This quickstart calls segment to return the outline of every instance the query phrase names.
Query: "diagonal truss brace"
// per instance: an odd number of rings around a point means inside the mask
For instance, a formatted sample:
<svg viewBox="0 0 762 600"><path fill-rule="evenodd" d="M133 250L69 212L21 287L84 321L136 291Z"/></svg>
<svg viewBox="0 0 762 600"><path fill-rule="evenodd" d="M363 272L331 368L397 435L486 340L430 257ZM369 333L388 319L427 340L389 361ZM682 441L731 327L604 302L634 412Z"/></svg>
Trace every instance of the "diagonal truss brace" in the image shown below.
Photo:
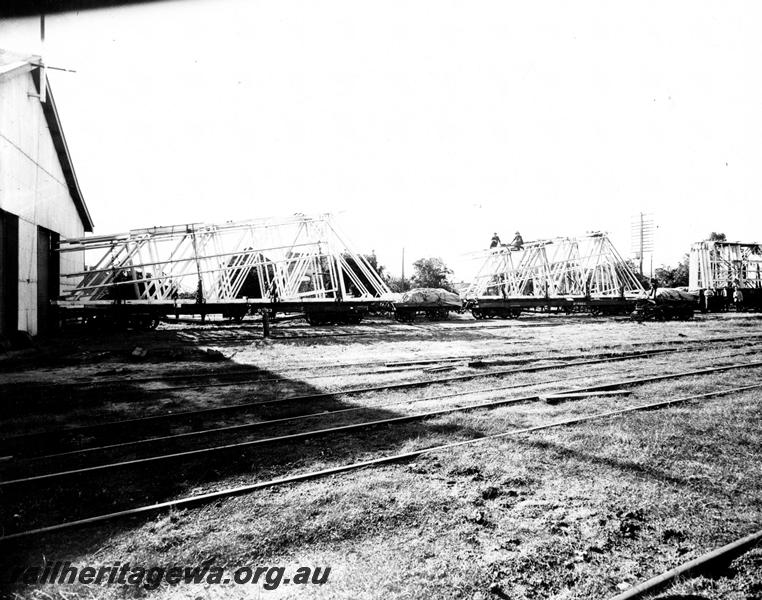
<svg viewBox="0 0 762 600"><path fill-rule="evenodd" d="M111 300L139 300L149 302L164 302L182 299L219 303L237 301L243 297L275 301L388 299L391 295L389 288L364 256L354 250L339 231L330 215L307 216L299 214L289 218L254 220L221 224L194 224L133 230L127 233L61 240L59 252L84 252L94 266L84 271L62 275L66 280L64 300L81 302Z"/></svg>
<svg viewBox="0 0 762 600"><path fill-rule="evenodd" d="M483 263L474 280L465 293L466 298L607 297L623 297L643 294L644 290L633 272L604 233L597 232L578 238L555 238L527 243L520 249L503 246L490 249L483 258Z"/></svg>

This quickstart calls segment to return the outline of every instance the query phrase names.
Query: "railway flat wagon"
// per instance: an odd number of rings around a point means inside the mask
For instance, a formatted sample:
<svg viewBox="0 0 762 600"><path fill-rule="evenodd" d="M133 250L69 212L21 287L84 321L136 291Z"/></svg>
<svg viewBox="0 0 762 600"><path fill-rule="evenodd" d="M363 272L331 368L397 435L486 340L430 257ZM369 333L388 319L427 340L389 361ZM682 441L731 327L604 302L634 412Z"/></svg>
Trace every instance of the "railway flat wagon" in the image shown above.
<svg viewBox="0 0 762 600"><path fill-rule="evenodd" d="M645 296L645 291L630 268L604 233L596 232L582 237L546 239L530 242L519 248L508 246L498 246L487 251L477 276L465 293L464 305L477 319L494 318L517 318L525 311L588 312L594 314L627 314L633 310L638 299Z"/></svg>
<svg viewBox="0 0 762 600"><path fill-rule="evenodd" d="M692 319L696 310L699 306L697 296L681 289L669 288L661 288L656 290L655 294L637 301L635 309L631 315L632 319L638 321L645 321L688 320Z"/></svg>
<svg viewBox="0 0 762 600"><path fill-rule="evenodd" d="M434 321L447 319L450 312L462 312L462 303L459 295L440 288L415 288L402 294L394 304L394 311L395 319L402 322L413 322L419 315Z"/></svg>
<svg viewBox="0 0 762 600"><path fill-rule="evenodd" d="M61 321L74 320L95 324L153 327L163 318L173 315L215 315L239 320L249 313L258 312L269 317L279 313L303 313L310 324L357 323L371 310L390 307L393 295L365 256L354 251L329 215L307 216L301 214L281 219L265 219L219 224L193 224L133 230L122 234L61 240L59 253L83 252L94 267L64 276L69 279L68 292L56 302Z"/></svg>

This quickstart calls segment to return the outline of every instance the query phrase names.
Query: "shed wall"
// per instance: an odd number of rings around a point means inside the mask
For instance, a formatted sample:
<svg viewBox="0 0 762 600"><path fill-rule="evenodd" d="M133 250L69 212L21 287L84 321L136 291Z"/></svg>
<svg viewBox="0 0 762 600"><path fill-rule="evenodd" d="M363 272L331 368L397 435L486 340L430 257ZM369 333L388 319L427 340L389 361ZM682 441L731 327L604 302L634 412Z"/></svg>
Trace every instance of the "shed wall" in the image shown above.
<svg viewBox="0 0 762 600"><path fill-rule="evenodd" d="M38 225L57 233L62 237L80 237L84 235L84 227L71 197L43 112L30 72L0 77L0 208L19 217L18 237L18 328L34 335L39 331L37 303ZM83 253L68 253L61 256L60 271L66 273L82 271L84 266Z"/></svg>

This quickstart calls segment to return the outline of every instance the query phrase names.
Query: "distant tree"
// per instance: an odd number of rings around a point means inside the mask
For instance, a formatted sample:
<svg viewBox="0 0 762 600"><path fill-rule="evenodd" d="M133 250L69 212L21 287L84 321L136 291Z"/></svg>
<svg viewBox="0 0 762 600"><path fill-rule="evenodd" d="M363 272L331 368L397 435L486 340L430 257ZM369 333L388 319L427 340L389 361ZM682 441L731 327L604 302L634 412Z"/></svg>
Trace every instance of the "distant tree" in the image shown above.
<svg viewBox="0 0 762 600"><path fill-rule="evenodd" d="M372 291L375 287L365 275L362 268L358 265L355 259L350 254L345 254L343 257L349 268L360 281L367 290ZM361 255L364 260L371 266L382 279L385 279L384 272L386 268L378 263L377 257L374 253ZM346 272L344 275L344 285L351 295L355 295L356 291L355 286Z"/></svg>
<svg viewBox="0 0 762 600"><path fill-rule="evenodd" d="M657 281L660 287L683 287L688 286L689 277L688 270L689 256L686 254L681 262L674 268L667 266L663 266L655 270L654 277Z"/></svg>
<svg viewBox="0 0 762 600"><path fill-rule="evenodd" d="M420 259L413 263L415 273L412 279L414 286L419 287L442 288L451 291L455 291L447 276L453 273L445 264L441 258L436 257Z"/></svg>
<svg viewBox="0 0 762 600"><path fill-rule="evenodd" d="M406 278L403 283L402 277L397 277L387 276L386 279L387 284L392 292L401 293L407 291L411 289L411 280Z"/></svg>
<svg viewBox="0 0 762 600"><path fill-rule="evenodd" d="M709 241L718 241L723 242L727 241L726 233L711 232L709 237Z"/></svg>
<svg viewBox="0 0 762 600"><path fill-rule="evenodd" d="M378 275L384 278L385 274L385 267L379 264L374 250L371 254L365 254L361 256L371 265Z"/></svg>
<svg viewBox="0 0 762 600"><path fill-rule="evenodd" d="M627 259L626 263L632 271L636 278L644 289L649 289L650 285L650 281L649 278L639 272L638 267L632 259Z"/></svg>

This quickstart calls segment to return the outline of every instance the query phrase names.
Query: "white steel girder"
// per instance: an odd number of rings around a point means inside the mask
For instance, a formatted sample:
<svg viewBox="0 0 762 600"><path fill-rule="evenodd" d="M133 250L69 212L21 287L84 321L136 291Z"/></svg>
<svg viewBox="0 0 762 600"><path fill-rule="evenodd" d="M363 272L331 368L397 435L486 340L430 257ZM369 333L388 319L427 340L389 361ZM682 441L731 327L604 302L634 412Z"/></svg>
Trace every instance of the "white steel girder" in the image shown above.
<svg viewBox="0 0 762 600"><path fill-rule="evenodd" d="M64 301L87 302L119 299L164 302L191 297L203 302L223 303L246 297L271 301L328 300L363 300L389 298L391 293L387 285L365 258L350 247L329 214L307 216L299 214L288 218L254 220L221 224L193 224L132 230L126 233L61 240L59 252L84 252L94 266L82 272L62 275L77 285L62 297Z"/></svg>
<svg viewBox="0 0 762 600"><path fill-rule="evenodd" d="M689 260L689 286L690 290L711 289L715 290L735 286L746 288L762 288L762 245L755 243L723 242L707 240L693 244L690 251Z"/></svg>
<svg viewBox="0 0 762 600"><path fill-rule="evenodd" d="M528 242L519 249L508 246L499 246L486 251L486 256L482 257L483 263L474 280L465 293L467 299L481 298L556 297L608 297L635 296L643 294L644 290L633 272L604 233L597 232L578 238L557 238Z"/></svg>

